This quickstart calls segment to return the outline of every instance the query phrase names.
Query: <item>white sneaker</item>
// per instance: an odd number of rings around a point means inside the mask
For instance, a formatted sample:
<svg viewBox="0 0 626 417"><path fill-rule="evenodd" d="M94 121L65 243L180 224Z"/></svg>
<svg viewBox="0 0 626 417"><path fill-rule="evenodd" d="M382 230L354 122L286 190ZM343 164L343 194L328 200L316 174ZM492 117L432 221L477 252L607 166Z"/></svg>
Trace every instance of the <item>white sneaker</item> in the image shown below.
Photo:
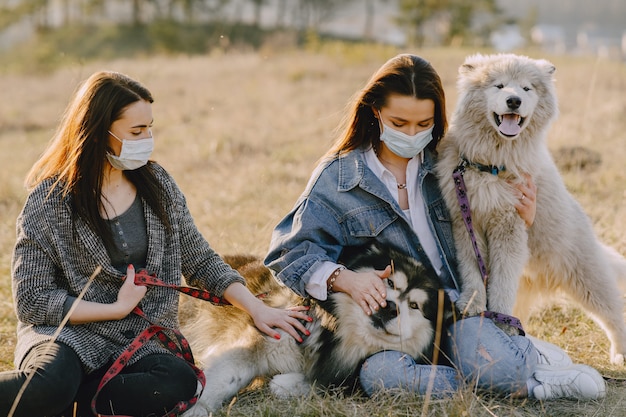
<svg viewBox="0 0 626 417"><path fill-rule="evenodd" d="M606 394L606 385L604 380L600 374L594 369L586 365L576 364L565 368L546 365L538 365L533 376L540 384L533 389L533 397L540 400L549 400L561 398L565 398L581 400L595 400L603 398Z"/></svg>
<svg viewBox="0 0 626 417"><path fill-rule="evenodd" d="M545 365L549 365L557 367L567 367L572 365L572 361L564 350L553 344L536 338L532 336L526 335L526 336L532 343L535 347L539 355L539 364Z"/></svg>

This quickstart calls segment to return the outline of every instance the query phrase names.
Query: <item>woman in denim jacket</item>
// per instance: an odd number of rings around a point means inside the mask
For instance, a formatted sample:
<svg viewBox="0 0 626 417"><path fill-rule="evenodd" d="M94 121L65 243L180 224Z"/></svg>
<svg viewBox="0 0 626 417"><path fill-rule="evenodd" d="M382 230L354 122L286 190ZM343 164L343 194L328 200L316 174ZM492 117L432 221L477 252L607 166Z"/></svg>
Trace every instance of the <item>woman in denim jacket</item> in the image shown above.
<svg viewBox="0 0 626 417"><path fill-rule="evenodd" d="M368 315L385 305L385 286L382 280L390 275L390 270L357 273L340 267L337 262L343 248L364 244L373 240L396 247L435 270L452 301L458 297L460 289L450 219L433 170L437 157L436 148L447 128L444 92L439 76L428 62L414 55L404 54L392 58L375 73L353 103L342 134L323 158L293 209L275 228L265 263L281 281L301 295L326 300L329 278L334 277L332 290L348 293ZM455 367L420 365L402 352L389 351L378 353L367 359L360 370L360 382L365 392L370 395L378 390L400 387L424 394L432 380L435 395L453 392L459 387L459 374L465 381L476 380L477 386L506 395L535 397L541 399L568 397L577 399L598 398L604 394L604 384L597 371L583 365L572 365L565 352L553 345L523 336L508 336L489 319L471 316L454 324L448 330L448 343L444 348ZM518 186L517 192L525 196L516 206L521 217L530 225L535 215L535 186L531 182Z"/></svg>

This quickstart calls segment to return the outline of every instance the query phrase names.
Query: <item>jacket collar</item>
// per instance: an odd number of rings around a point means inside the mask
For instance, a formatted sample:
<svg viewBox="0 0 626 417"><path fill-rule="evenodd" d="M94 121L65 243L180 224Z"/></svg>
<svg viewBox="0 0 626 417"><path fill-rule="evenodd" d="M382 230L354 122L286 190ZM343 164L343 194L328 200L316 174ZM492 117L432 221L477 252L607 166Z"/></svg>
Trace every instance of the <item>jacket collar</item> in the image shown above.
<svg viewBox="0 0 626 417"><path fill-rule="evenodd" d="M373 173L368 168L365 162L365 153L368 150L360 149L340 155L338 159L339 165L338 191L348 191L360 185L363 188L371 192L369 185L374 177L379 182ZM434 153L426 148L423 153L422 168L426 173L432 173L434 169Z"/></svg>

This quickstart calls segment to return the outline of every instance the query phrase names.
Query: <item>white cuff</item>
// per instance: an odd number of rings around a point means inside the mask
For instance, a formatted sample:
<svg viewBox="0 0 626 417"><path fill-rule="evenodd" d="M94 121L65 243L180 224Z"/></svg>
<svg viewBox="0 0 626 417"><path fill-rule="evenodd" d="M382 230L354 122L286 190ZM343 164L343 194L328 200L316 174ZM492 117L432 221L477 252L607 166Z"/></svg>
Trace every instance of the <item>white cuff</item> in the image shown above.
<svg viewBox="0 0 626 417"><path fill-rule="evenodd" d="M312 273L311 278L305 287L308 294L314 298L323 301L327 299L327 281L330 276L340 265L329 261L326 261Z"/></svg>

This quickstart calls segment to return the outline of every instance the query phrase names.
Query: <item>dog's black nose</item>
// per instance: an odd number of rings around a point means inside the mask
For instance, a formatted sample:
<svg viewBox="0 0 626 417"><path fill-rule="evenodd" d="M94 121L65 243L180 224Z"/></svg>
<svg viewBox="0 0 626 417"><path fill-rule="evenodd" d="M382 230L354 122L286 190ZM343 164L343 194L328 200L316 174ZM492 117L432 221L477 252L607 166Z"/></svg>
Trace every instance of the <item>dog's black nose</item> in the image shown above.
<svg viewBox="0 0 626 417"><path fill-rule="evenodd" d="M398 309L396 303L388 300L386 306L380 308L379 313L384 320L390 320L398 316Z"/></svg>
<svg viewBox="0 0 626 417"><path fill-rule="evenodd" d="M392 301L387 300L387 303L385 307L382 307L373 314L371 315L370 319L373 325L377 328L385 328L386 323L394 319L398 316L398 309L396 303Z"/></svg>
<svg viewBox="0 0 626 417"><path fill-rule="evenodd" d="M508 97L506 102L508 107L513 110L518 109L521 105L522 101L520 97L516 96L512 96Z"/></svg>
<svg viewBox="0 0 626 417"><path fill-rule="evenodd" d="M387 299L385 309L389 309L397 312L398 309L396 303L392 301L388 300Z"/></svg>

